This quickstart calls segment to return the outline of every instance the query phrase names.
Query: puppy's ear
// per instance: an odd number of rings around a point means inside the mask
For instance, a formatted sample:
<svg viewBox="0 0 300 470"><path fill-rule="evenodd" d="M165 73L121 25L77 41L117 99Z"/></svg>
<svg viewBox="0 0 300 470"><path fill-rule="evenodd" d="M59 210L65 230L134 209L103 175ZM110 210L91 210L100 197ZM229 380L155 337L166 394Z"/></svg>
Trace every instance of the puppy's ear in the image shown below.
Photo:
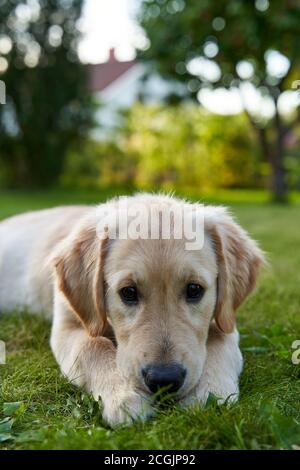
<svg viewBox="0 0 300 470"><path fill-rule="evenodd" d="M225 333L231 333L235 326L235 312L241 304L254 288L256 284L256 280L259 266L265 262L264 254L257 245L223 208L214 208L215 211L212 217L208 216L208 229L214 244L218 265L218 278L217 283L218 289L216 306L215 311L215 320L219 328Z"/></svg>
<svg viewBox="0 0 300 470"><path fill-rule="evenodd" d="M105 328L107 319L105 310L103 269L106 240L100 240L97 236L95 227L91 224L90 226L82 226L61 243L52 259L55 269L57 283L60 290L64 295L72 309L86 329L89 335L93 337L102 335Z"/></svg>

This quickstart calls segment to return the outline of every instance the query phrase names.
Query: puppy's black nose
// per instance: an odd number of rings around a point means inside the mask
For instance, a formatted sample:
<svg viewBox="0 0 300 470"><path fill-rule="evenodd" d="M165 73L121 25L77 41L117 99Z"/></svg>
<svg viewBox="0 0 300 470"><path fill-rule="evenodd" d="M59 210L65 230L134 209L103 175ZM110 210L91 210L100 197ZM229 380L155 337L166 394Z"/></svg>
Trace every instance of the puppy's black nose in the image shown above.
<svg viewBox="0 0 300 470"><path fill-rule="evenodd" d="M186 371L181 365L174 363L170 364L151 364L146 367L142 369L142 373L145 383L151 392L154 393L158 392L160 389L165 388L167 393L175 393L180 389L183 384L186 375Z"/></svg>

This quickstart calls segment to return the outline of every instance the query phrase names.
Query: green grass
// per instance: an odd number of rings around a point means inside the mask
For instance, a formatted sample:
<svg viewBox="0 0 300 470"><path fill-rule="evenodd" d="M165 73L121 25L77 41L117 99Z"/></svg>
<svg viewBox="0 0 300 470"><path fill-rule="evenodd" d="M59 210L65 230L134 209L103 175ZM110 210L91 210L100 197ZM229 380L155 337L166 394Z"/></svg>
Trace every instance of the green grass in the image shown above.
<svg viewBox="0 0 300 470"><path fill-rule="evenodd" d="M149 422L112 430L102 422L99 408L89 396L71 386L61 375L48 346L50 326L44 319L28 315L3 315L0 319L0 338L7 343L7 365L0 365L0 446L5 449L170 449L258 449L289 448L300 445L300 365L293 365L291 361L293 340L300 339L300 212L299 197L295 196L290 206L269 205L266 194L246 191L228 192L210 195L211 201L229 205L239 220L261 244L268 255L271 266L262 273L257 291L242 307L238 314L238 323L241 334L241 345L246 363L241 379L241 400L230 408L217 406L213 399L206 409L195 408L185 411L173 409L163 411ZM0 193L0 218L23 211L56 205L83 202L93 203L105 199L106 193L53 192L31 194ZM6 404L20 402L14 405Z"/></svg>

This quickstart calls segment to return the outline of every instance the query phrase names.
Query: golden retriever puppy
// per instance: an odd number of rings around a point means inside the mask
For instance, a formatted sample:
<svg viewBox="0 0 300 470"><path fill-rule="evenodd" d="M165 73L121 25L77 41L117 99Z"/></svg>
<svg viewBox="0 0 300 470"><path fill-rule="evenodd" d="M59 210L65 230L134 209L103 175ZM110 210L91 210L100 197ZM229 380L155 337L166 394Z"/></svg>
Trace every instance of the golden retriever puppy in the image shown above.
<svg viewBox="0 0 300 470"><path fill-rule="evenodd" d="M53 313L51 347L63 373L75 384L83 387L103 402L103 416L111 426L149 416L155 409L155 397L166 389L182 405L193 403L205 403L211 391L222 401L236 401L239 393L238 382L242 367L238 333L235 326L235 312L254 287L258 269L265 258L257 245L233 219L224 208L190 203L162 195L139 194L133 197L122 197L96 207L79 206L64 207L17 216L0 223L0 312L26 308L33 312ZM184 219L176 216L183 213L199 243L194 246L184 230L178 231L178 226ZM143 214L136 218L136 204Z"/></svg>

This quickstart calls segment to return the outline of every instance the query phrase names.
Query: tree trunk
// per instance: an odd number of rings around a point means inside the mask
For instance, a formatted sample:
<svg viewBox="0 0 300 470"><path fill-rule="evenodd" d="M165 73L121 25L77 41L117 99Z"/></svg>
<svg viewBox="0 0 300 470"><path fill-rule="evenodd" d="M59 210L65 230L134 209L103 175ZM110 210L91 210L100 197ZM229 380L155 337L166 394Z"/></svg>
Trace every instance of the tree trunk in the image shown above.
<svg viewBox="0 0 300 470"><path fill-rule="evenodd" d="M285 169L282 164L278 164L274 162L273 166L272 164L271 184L273 199L274 201L283 203L288 201L287 200L287 194L286 177L286 173Z"/></svg>
<svg viewBox="0 0 300 470"><path fill-rule="evenodd" d="M272 169L271 176L271 185L273 200L282 203L287 202L287 191L286 172L284 164L285 148L285 131L284 127L277 110L276 109L275 122L276 136L275 141L275 145L272 152L270 156L270 161Z"/></svg>
<svg viewBox="0 0 300 470"><path fill-rule="evenodd" d="M270 180L271 182L270 187L272 195L272 200L278 202L287 202L288 189L286 179L286 172L284 164L285 150L285 138L286 132L285 127L281 120L277 106L277 101L275 98L274 103L276 110L275 117L273 125L273 129L269 129L266 127L262 127L255 122L246 110L246 113L252 126L256 133L261 150L262 155L269 164L271 168ZM273 133L275 134L275 139L271 138Z"/></svg>

